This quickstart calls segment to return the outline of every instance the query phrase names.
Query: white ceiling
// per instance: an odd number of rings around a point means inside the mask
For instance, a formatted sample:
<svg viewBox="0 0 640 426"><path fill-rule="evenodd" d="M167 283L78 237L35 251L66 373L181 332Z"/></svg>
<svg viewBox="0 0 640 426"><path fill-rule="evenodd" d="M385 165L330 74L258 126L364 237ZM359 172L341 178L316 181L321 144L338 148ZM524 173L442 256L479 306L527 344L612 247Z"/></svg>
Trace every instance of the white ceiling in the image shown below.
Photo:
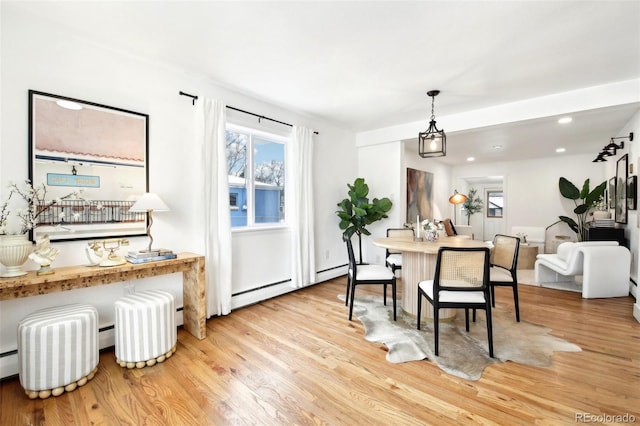
<svg viewBox="0 0 640 426"><path fill-rule="evenodd" d="M168 1L14 2L3 0L2 10L33 14L73 30L104 45L174 65L207 76L221 85L295 111L329 120L341 127L357 132L422 120L427 128L431 105L426 90L441 89L435 108L436 117L612 83L640 78L640 1L417 1L409 2L361 1L226 2L204 1ZM554 120L535 120L448 135L448 164L463 163L471 150L479 162L552 155L559 142L571 153L598 152L639 109L638 103L575 114L573 123L562 131ZM497 144L504 145L501 151L491 148Z"/></svg>

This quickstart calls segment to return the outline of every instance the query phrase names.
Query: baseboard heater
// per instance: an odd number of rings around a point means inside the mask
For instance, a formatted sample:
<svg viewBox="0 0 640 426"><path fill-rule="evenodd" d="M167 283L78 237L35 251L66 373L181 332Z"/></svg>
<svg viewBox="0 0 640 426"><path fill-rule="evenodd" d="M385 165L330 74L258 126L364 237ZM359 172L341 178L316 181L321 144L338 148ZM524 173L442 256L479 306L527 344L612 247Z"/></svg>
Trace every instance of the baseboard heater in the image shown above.
<svg viewBox="0 0 640 426"><path fill-rule="evenodd" d="M267 284L257 287L240 292L234 293L233 292L232 297L238 296L250 293L256 291L263 290L275 286L286 283L291 282L291 278L286 280L284 280ZM316 272L317 275L331 271L348 266L348 264L344 264L321 270ZM324 281L320 281L315 284L322 282Z"/></svg>
<svg viewBox="0 0 640 426"><path fill-rule="evenodd" d="M246 290L241 292L235 293L232 294L232 297L238 296L250 293L256 291L262 290L279 285L284 283L291 282L291 279L286 279L288 280L284 280L268 284L263 285L258 287Z"/></svg>
<svg viewBox="0 0 640 426"><path fill-rule="evenodd" d="M231 310L249 306L299 289L289 285L293 281L289 278L284 280L266 284L232 294ZM346 270L347 264L343 264L325 269L316 272L316 284L333 279L346 274Z"/></svg>
<svg viewBox="0 0 640 426"><path fill-rule="evenodd" d="M337 266L336 266L319 271L315 272L318 274L319 274L331 271L338 269L343 268L348 266L348 264L342 264Z"/></svg>

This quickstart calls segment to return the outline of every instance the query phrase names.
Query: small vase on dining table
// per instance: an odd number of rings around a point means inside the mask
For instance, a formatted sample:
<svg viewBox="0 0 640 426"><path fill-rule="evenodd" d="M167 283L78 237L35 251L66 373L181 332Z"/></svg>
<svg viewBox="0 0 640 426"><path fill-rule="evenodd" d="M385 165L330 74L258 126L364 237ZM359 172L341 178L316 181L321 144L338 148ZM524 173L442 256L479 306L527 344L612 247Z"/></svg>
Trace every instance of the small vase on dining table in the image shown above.
<svg viewBox="0 0 640 426"><path fill-rule="evenodd" d="M431 242L433 242L438 241L439 237L438 231L429 229L430 230L425 230L425 240Z"/></svg>

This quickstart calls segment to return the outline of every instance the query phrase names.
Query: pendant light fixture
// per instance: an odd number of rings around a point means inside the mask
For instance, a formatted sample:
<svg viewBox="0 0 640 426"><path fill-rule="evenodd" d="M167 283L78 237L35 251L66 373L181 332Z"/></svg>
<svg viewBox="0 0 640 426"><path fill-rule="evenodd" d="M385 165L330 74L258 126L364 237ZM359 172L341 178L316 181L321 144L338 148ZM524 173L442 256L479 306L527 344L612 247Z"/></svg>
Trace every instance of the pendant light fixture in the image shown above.
<svg viewBox="0 0 640 426"><path fill-rule="evenodd" d="M437 130L434 112L434 98L441 92L438 90L432 90L427 92L427 95L432 98L431 120L429 124L429 128L426 131L419 133L418 140L418 152L420 156L424 158L446 156L446 136L444 130Z"/></svg>

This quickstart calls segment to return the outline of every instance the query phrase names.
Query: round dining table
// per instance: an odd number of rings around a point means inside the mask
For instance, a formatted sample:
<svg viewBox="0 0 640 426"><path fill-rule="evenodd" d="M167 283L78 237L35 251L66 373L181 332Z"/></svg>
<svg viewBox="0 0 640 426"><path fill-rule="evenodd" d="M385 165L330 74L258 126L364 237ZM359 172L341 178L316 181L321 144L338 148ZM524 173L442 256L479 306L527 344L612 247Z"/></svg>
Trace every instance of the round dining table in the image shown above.
<svg viewBox="0 0 640 426"><path fill-rule="evenodd" d="M467 236L442 236L435 242L424 241L416 241L411 237L390 237L373 239L373 243L377 246L402 253L402 292L401 305L404 312L413 317L417 316L418 288L419 282L426 280L433 280L435 276L435 269L438 250L442 247L488 247L486 242L471 239ZM423 320L433 320L433 306L426 299L423 300L421 316ZM440 309L440 319L445 320L454 318L456 314L456 309Z"/></svg>

